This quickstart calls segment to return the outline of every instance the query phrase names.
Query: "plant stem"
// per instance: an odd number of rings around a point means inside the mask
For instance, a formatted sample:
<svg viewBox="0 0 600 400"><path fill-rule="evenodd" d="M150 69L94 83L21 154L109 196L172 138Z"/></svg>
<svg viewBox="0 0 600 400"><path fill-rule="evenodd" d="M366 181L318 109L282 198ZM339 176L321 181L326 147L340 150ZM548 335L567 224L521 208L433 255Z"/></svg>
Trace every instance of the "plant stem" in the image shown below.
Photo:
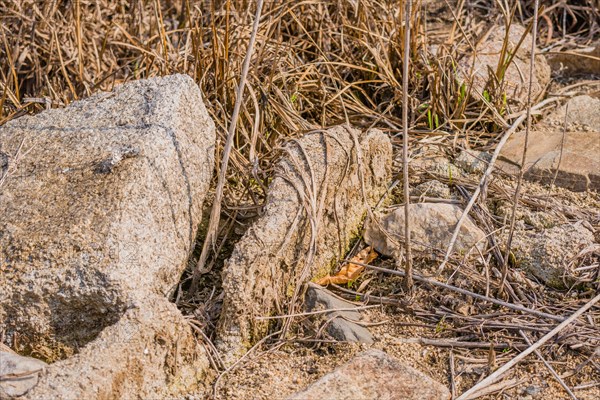
<svg viewBox="0 0 600 400"><path fill-rule="evenodd" d="M410 20L411 16L412 0L408 0L406 3L405 24L404 29L404 51L403 74L403 103L402 107L403 113L402 117L403 121L403 176L404 196L405 204L404 208L405 212L405 263L405 275L403 284L406 291L411 293L413 289L412 268L411 241L410 222L409 218L410 194L409 182L408 159L408 148L409 144L408 131L408 112L409 106L408 93L410 50Z"/></svg>

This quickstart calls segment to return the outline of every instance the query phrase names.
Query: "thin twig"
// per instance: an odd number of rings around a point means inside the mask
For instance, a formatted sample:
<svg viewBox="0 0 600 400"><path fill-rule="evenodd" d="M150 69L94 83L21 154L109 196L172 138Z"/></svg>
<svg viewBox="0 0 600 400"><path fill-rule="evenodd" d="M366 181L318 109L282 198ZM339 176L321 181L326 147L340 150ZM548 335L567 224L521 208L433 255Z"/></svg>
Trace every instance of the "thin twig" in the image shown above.
<svg viewBox="0 0 600 400"><path fill-rule="evenodd" d="M500 350L523 347L525 346L514 343L503 343L481 342L471 342L448 339L434 339L417 337L415 338L394 338L392 342L400 344L418 344L426 346L432 346L446 348L455 348L478 349L488 349L491 347Z"/></svg>
<svg viewBox="0 0 600 400"><path fill-rule="evenodd" d="M404 288L408 293L412 293L413 289L412 269L411 238L409 213L410 199L409 177L408 164L408 148L409 144L408 133L408 112L409 106L408 93L410 50L410 22L411 16L412 0L406 2L404 34L404 51L403 74L403 83L402 87L403 91L402 117L403 123L403 177L404 195L405 203L404 207L405 215L405 263L405 275L403 284Z"/></svg>
<svg viewBox="0 0 600 400"><path fill-rule="evenodd" d="M566 132L569 107L568 102L565 106L565 114L562 133L560 149L558 163L554 174L551 182L549 186L547 196L545 210L547 207L548 201L550 198L550 194L555 184L560 168L562 162L564 147Z"/></svg>
<svg viewBox="0 0 600 400"><path fill-rule="evenodd" d="M505 364L493 373L457 398L457 400L467 400L471 395L498 380L502 375L519 362L551 339L585 312L600 300L600 294L589 301L587 303L543 337L537 342Z"/></svg>
<svg viewBox="0 0 600 400"><path fill-rule="evenodd" d="M565 320L564 317L535 310L525 307L482 295L444 283L423 277L417 274L413 274L413 279L422 282L429 284L459 293L484 301L503 306L507 308L560 322ZM352 261L355 264L363 266L370 269L395 275L401 276L403 277L405 273L402 271L392 270Z"/></svg>
<svg viewBox="0 0 600 400"><path fill-rule="evenodd" d="M206 238L203 244L202 251L193 274L192 285L192 291L196 291L199 277L209 271L205 266L209 251L213 248L216 242L224 188L226 181L228 163L235 135L235 130L243 98L244 89L258 29L263 5L263 0L257 0L256 12L251 35L244 61L239 84L236 95L236 100L222 157L219 177L210 217Z"/></svg>
<svg viewBox="0 0 600 400"><path fill-rule="evenodd" d="M451 390L451 394L452 398L456 398L456 383L454 377L455 379L455 368L454 351L450 350L449 361L450 372Z"/></svg>
<svg viewBox="0 0 600 400"><path fill-rule="evenodd" d="M506 381L491 385L471 395L468 399L474 399L478 397L486 396L499 391L503 391L518 385L526 380L524 380L511 379Z"/></svg>
<svg viewBox="0 0 600 400"><path fill-rule="evenodd" d="M341 311L357 311L367 309L381 307L378 305L366 305L364 306L348 307L328 309L301 313L274 316L260 317L255 317L255 319L260 320L265 320L280 319L297 317L304 316L314 315L327 313L331 313Z"/></svg>
<svg viewBox="0 0 600 400"><path fill-rule="evenodd" d="M569 395L572 399L577 400L577 398L563 380L558 374L547 360L543 356L538 350L533 351L539 359L543 362L546 367L565 390ZM530 347L532 344L525 332L520 330L519 329L519 333Z"/></svg>
<svg viewBox="0 0 600 400"><path fill-rule="evenodd" d="M508 272L508 264L511 248L516 220L516 212L519 201L519 197L524 176L525 166L527 158L527 150L529 138L529 133L531 129L531 98L533 82L533 74L535 63L535 56L537 32L539 0L535 0L534 5L534 10L532 34L531 52L529 74L529 79L527 101L526 125L524 143L521 162L519 169L516 189L514 194L509 231L502 270L502 275L499 286L499 290L503 291L504 285Z"/></svg>

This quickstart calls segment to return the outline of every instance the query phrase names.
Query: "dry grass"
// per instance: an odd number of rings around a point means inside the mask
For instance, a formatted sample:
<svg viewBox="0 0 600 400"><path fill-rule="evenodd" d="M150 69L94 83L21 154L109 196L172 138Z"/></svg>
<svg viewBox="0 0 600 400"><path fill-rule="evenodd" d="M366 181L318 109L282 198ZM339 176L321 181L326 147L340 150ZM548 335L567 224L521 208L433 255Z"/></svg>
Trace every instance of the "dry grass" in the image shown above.
<svg viewBox="0 0 600 400"><path fill-rule="evenodd" d="M501 84L491 87L489 103L472 96L469 84L459 84L456 65L461 56L469 51L491 22L506 23L519 22L526 26L531 22L534 0L484 0L414 1L411 26L408 102L402 103L402 79L404 43L403 2L388 0L285 0L265 2L227 173L223 211L230 219L222 229L220 247L236 222L241 224L260 209L281 142L309 130L348 122L357 127L378 127L391 135L396 147L401 144L403 104L409 110L411 147L417 142L435 143L452 151L459 145L490 150L505 131L509 113L504 104ZM131 80L175 73L190 74L202 89L219 134L218 161L222 153L255 12L255 2L243 0L71 0L10 0L0 2L0 125L23 114L36 113L48 107L60 107L101 90L110 90L117 84ZM591 43L600 33L598 0L542 1L538 44L545 50L557 51ZM487 278L470 272L471 285L487 293L483 283ZM206 306L209 323L218 313L218 309ZM459 328L474 335L478 328L465 323ZM535 298L516 298L526 304L536 304ZM509 325L510 340L520 341ZM440 323L438 314L431 316L431 323ZM558 312L551 304L547 311Z"/></svg>
<svg viewBox="0 0 600 400"><path fill-rule="evenodd" d="M99 90L110 90L114 85L130 80L175 73L190 74L202 88L223 142L231 114L254 13L254 2L244 1L75 0L71 1L23 0L1 2L0 85L0 124L25 113L35 113L46 107L60 107ZM403 10L396 1L266 1L235 139L227 201L238 206L242 203L259 204L267 182L274 151L282 141L312 128L335 125L346 120L357 126L379 126L394 135L401 131L402 94ZM469 96L469 87L457 84L456 61L471 45L486 23L481 18L498 17L498 1L449 2L453 10L430 1L416 2L411 18L413 30L409 87L411 127L417 138L467 138L476 144L485 145L499 133L502 124L496 117L501 110L494 110ZM563 41L572 33L585 40L598 31L597 12L582 0L549 6L544 18L552 23L541 36ZM526 22L531 12L530 0L519 3L515 18ZM436 15L455 22L451 34L436 30ZM430 44L437 44L436 56L431 55Z"/></svg>

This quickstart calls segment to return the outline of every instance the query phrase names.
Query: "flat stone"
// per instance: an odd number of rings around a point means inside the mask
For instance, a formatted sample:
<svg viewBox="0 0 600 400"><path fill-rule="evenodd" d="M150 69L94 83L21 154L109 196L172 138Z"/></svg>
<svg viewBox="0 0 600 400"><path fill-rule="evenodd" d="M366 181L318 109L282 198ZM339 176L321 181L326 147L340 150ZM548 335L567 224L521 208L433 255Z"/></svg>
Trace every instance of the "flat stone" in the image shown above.
<svg viewBox="0 0 600 400"><path fill-rule="evenodd" d="M412 203L409 208L412 249L419 252L428 253L434 256L445 253L453 232L463 212L461 208L453 204L435 203ZM370 245L381 254L392 257L398 257L403 250L405 224L404 207L400 206L389 213L368 220L364 237L365 242ZM454 251L464 255L471 253L477 246L482 252L486 246L485 233L468 217L461 227L460 232L455 244Z"/></svg>
<svg viewBox="0 0 600 400"><path fill-rule="evenodd" d="M38 383L39 377L46 369L47 364L34 358L21 356L15 353L0 351L0 398L5 398L21 396L25 394Z"/></svg>
<svg viewBox="0 0 600 400"><path fill-rule="evenodd" d="M577 271L578 264L573 262L579 253L584 250L600 252L600 245L594 243L594 234L580 223L560 225L539 231L527 231L519 230L515 231L511 250L515 253L517 265L550 287L564 289L581 280L584 275L592 274L592 281L595 275L596 270Z"/></svg>
<svg viewBox="0 0 600 400"><path fill-rule="evenodd" d="M359 228L368 208L374 206L385 191L391 175L392 148L388 137L379 130L373 130L363 133L355 129L341 126L310 133L285 145L282 159L277 165L275 177L269 188L263 216L252 225L236 245L230 258L225 263L223 277L224 301L217 331L217 344L227 362L233 361L244 353L247 348L266 334L269 321L256 319L261 316L269 316L277 311L285 314L289 303L294 297L298 300L302 285L312 278L327 275L332 265L346 253L352 239L358 235Z"/></svg>
<svg viewBox="0 0 600 400"><path fill-rule="evenodd" d="M375 399L404 400L445 400L450 399L450 394L447 388L423 373L379 350L370 350L355 357L348 362L318 380L305 389L292 395L288 400L310 400L314 399L341 400L371 400Z"/></svg>
<svg viewBox="0 0 600 400"><path fill-rule="evenodd" d="M179 311L166 297L177 283L193 248L204 198L209 186L214 166L215 127L204 106L199 88L189 76L174 76L131 82L60 109L49 110L31 117L22 117L0 127L0 160L3 164L0 197L0 330L4 332L6 343L18 343L17 353L34 355L52 363L38 384L30 393L31 398L123 398L169 396L198 384L208 365L208 360Z"/></svg>
<svg viewBox="0 0 600 400"><path fill-rule="evenodd" d="M529 134L527 154L524 166L525 179L548 184L554 182L555 185L575 191L600 190L600 131L575 131L547 130L533 130ZM525 141L525 132L517 132L507 141L500 154L498 165L506 172L514 174L518 173Z"/></svg>
<svg viewBox="0 0 600 400"><path fill-rule="evenodd" d="M464 82L469 82L472 75L472 89L482 95L490 78L490 70L495 72L499 66L504 41L506 36L506 28L502 26L494 26L487 32L486 36L481 39L476 46L474 54L470 54L459 61L459 74ZM530 57L531 51L532 37L529 33L517 49L519 43L525 32L525 28L513 22L510 27L508 38L508 54L516 54L512 62L505 71L503 83L508 102L521 106L526 105L529 82ZM550 80L551 70L544 56L539 54L535 58L534 70L532 82L532 101L542 94Z"/></svg>
<svg viewBox="0 0 600 400"><path fill-rule="evenodd" d="M340 341L348 342L373 343L373 338L370 332L366 327L359 325L362 317L358 310L348 310L344 311L336 311L320 314L319 320L327 323L327 331L331 336ZM307 311L334 310L356 308L356 305L335 296L332 293L316 284L309 283L306 295L306 303Z"/></svg>

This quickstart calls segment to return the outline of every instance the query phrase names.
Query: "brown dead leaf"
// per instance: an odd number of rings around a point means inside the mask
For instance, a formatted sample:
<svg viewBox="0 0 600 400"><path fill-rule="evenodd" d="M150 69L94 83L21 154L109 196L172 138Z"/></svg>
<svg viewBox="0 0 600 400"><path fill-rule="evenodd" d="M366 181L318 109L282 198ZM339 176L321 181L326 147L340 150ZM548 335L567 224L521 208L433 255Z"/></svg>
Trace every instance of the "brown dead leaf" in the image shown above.
<svg viewBox="0 0 600 400"><path fill-rule="evenodd" d="M344 284L356 280L364 269L364 266L355 264L355 263L368 264L378 257L378 253L370 246L362 250L345 265L342 268L336 275L323 277L316 282L318 285L326 286L330 284Z"/></svg>

